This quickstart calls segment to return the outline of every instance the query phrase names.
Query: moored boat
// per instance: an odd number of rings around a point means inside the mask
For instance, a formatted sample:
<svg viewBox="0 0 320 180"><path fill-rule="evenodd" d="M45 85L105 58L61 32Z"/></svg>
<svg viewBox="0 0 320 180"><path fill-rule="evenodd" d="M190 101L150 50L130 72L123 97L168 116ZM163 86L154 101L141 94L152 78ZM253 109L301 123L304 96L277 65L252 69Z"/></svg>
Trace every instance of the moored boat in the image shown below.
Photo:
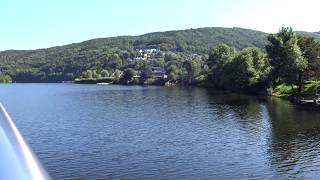
<svg viewBox="0 0 320 180"><path fill-rule="evenodd" d="M103 83L95 83L98 85L109 85L109 83L101 82Z"/></svg>

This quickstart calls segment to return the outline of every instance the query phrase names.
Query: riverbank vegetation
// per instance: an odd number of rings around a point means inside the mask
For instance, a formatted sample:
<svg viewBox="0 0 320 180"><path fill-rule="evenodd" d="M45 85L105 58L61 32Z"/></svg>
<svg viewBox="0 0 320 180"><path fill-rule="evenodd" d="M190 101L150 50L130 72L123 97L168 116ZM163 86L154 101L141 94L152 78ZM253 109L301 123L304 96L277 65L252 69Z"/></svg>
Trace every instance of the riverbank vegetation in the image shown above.
<svg viewBox="0 0 320 180"><path fill-rule="evenodd" d="M256 92L260 91L266 88L268 84L268 76L270 72L270 68L267 57L260 49L256 48L246 48L239 51L234 48L229 47L225 45L220 45L212 50L207 62L210 69L207 80L206 85L216 88L235 91Z"/></svg>
<svg viewBox="0 0 320 180"><path fill-rule="evenodd" d="M0 74L0 83L11 83L12 81L11 77L8 75Z"/></svg>
<svg viewBox="0 0 320 180"><path fill-rule="evenodd" d="M266 48L269 58L270 65L272 70L269 76L271 85L282 92L289 95L298 95L304 92L315 93L316 89L311 87L317 87L317 80L319 79L320 71L320 43L313 38L309 38L296 34L298 33L293 32L291 28L282 28L277 34L273 34L268 36L269 43ZM288 86L292 89L288 92ZM284 91L282 90L287 89Z"/></svg>
<svg viewBox="0 0 320 180"><path fill-rule="evenodd" d="M267 92L271 93L274 88L273 94L279 96L290 96L303 93L315 93L318 87L318 80L320 73L320 43L313 38L303 36L295 32L290 28L281 28L278 33L268 35L268 41L265 51L254 47L239 49L223 44L218 45L209 52L206 58L199 56L183 56L170 52L162 52L156 49L141 53L132 58L140 60L129 63L124 70L100 69L88 70L82 73L80 78L87 78L100 79L108 77L113 83L130 84L144 84L171 85L175 84L194 85L199 85L211 88L241 92L254 93Z"/></svg>
<svg viewBox="0 0 320 180"><path fill-rule="evenodd" d="M237 28L203 28L181 31L176 31L156 33L133 37L121 37L93 40L77 44L32 51L8 51L0 52L1 81L8 82L12 81L17 82L59 82L73 80L77 83L97 83L102 82L120 84L190 85L203 86L210 88L250 93L259 93L268 91L274 94L286 95L288 96L310 91L317 85L309 85L320 78L320 48L319 41L313 37L309 37L293 31L291 28L281 28L277 34L268 34L261 32Z"/></svg>
<svg viewBox="0 0 320 180"><path fill-rule="evenodd" d="M292 97L293 95L297 95L298 87L297 85L293 85L293 86L285 84L281 84L276 86L273 92L273 95L277 97L281 97L288 98ZM320 86L320 81L306 81L305 83L304 81L303 87L304 87L300 93L300 94L304 95L303 94L313 95L318 92L319 94Z"/></svg>
<svg viewBox="0 0 320 180"><path fill-rule="evenodd" d="M198 29L193 29L151 33L139 36L125 36L95 39L79 43L75 43L68 45L36 50L16 50L0 51L0 71L5 74L10 76L14 82L55 82L70 81L78 77L87 70L97 70L106 69L110 71L118 70L123 71L128 68L132 68L140 72L144 61L153 62L155 67L163 67L163 60L168 66L173 65L170 70L172 77L178 74L184 73L182 67L183 61L198 58L203 60L207 59L208 53L211 48L223 43L229 46L239 49L247 47L253 47L264 48L267 42L267 34L263 32L239 28L200 28ZM153 54L155 48L160 51L155 58L148 56ZM179 70L175 69L176 66Z"/></svg>

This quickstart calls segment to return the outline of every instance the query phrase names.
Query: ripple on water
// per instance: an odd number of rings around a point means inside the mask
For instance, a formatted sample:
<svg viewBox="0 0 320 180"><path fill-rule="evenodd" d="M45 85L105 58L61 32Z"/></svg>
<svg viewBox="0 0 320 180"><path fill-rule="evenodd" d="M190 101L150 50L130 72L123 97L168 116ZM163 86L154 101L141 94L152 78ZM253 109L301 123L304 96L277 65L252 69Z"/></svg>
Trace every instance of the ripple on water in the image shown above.
<svg viewBox="0 0 320 180"><path fill-rule="evenodd" d="M291 179L316 178L319 174L320 115L316 112L311 113L303 110L297 110L288 102L270 98L264 102L256 98L234 94L211 94L206 90L198 88L179 88L124 86L106 86L51 84L13 84L5 86L0 85L0 98L16 121L23 134L36 152L51 175L56 179Z"/></svg>

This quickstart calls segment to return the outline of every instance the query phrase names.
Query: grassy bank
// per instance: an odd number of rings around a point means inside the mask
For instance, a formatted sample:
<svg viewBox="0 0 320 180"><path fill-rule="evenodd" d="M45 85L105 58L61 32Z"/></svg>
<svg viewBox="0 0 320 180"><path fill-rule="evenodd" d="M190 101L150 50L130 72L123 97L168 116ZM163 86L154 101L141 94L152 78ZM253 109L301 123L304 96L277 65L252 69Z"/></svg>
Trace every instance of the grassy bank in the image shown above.
<svg viewBox="0 0 320 180"><path fill-rule="evenodd" d="M110 77L106 77L108 78L78 78L74 80L74 83L81 84L89 84L104 83L111 83L116 80L114 79L116 78Z"/></svg>
<svg viewBox="0 0 320 180"><path fill-rule="evenodd" d="M291 85L285 84L280 84L274 89L273 94L274 96L284 98L288 98L293 96L298 91L298 87L296 86L291 87ZM319 89L320 87L320 81L306 81L303 88L302 94L315 94L318 88Z"/></svg>
<svg viewBox="0 0 320 180"><path fill-rule="evenodd" d="M111 77L107 77L109 78L78 78L74 80L74 83L79 84L88 84L107 83L113 84L132 85L153 85L164 86L166 83L165 79L161 78L149 78L142 81L138 78L133 78L130 80L124 80L120 79L119 81L118 79Z"/></svg>

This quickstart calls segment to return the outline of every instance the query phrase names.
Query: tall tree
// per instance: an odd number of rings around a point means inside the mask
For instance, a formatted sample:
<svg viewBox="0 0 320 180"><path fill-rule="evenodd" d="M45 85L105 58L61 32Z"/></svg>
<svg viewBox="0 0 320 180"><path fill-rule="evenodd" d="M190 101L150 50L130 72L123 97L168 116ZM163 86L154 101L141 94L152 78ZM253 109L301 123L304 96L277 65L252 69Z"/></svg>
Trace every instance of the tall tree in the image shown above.
<svg viewBox="0 0 320 180"><path fill-rule="evenodd" d="M122 60L117 52L106 52L109 53L105 56L104 63L104 68L108 68L117 69L121 68L123 64Z"/></svg>
<svg viewBox="0 0 320 180"><path fill-rule="evenodd" d="M211 71L210 76L209 74L208 80L209 85L215 86L219 88L223 88L228 89L232 77L230 76L233 70L232 69L231 64L234 60L237 55L238 55L238 51L234 48L232 48L224 44L221 44L213 49L211 52L207 61L207 63Z"/></svg>
<svg viewBox="0 0 320 180"><path fill-rule="evenodd" d="M228 46L225 44L221 44L216 47L210 52L209 57L207 61L209 68L214 69L218 68L232 61L236 57L238 53L236 49Z"/></svg>
<svg viewBox="0 0 320 180"><path fill-rule="evenodd" d="M301 36L298 36L298 43L303 53L303 55L306 59L308 62L308 68L304 71L305 75L304 76L309 79L318 79L320 76L320 43L313 38L303 36L299 35Z"/></svg>
<svg viewBox="0 0 320 180"><path fill-rule="evenodd" d="M109 77L110 74L109 74L108 70L104 69L101 71L101 76L104 77Z"/></svg>
<svg viewBox="0 0 320 180"><path fill-rule="evenodd" d="M90 70L88 70L82 73L82 77L86 79L92 79L93 77L93 72Z"/></svg>
<svg viewBox="0 0 320 180"><path fill-rule="evenodd" d="M142 68L141 69L141 73L140 80L143 84L147 79L152 78L152 71L150 65L147 63L146 62Z"/></svg>
<svg viewBox="0 0 320 180"><path fill-rule="evenodd" d="M256 48L244 48L239 54L232 63L232 70L233 68L232 74L233 78L232 79L233 83L232 83L235 88L255 90L260 90L266 86L267 85L266 81L269 73L270 71L270 67L268 63L268 60L266 56L260 49Z"/></svg>
<svg viewBox="0 0 320 180"><path fill-rule="evenodd" d="M268 37L269 44L266 47L267 52L270 59L270 64L272 67L272 76L274 81L277 82L281 81L286 83L291 84L292 90L295 83L299 86L299 92L301 92L303 83L303 73L308 67L308 63L301 50L298 44L298 38L297 33L293 32L292 28L284 28L283 26L277 34L270 34Z"/></svg>
<svg viewBox="0 0 320 180"><path fill-rule="evenodd" d="M200 74L201 69L201 65L199 61L195 60L188 60L184 62L184 65L187 71L187 79L189 84L193 82L192 81Z"/></svg>
<svg viewBox="0 0 320 180"><path fill-rule="evenodd" d="M130 83L133 79L133 78L136 74L136 71L134 69L130 68L126 69L125 69L123 73L122 80L123 81L126 83Z"/></svg>
<svg viewBox="0 0 320 180"><path fill-rule="evenodd" d="M178 79L180 74L181 74L181 71L176 65L172 64L168 66L167 69L168 77L169 81L174 82L174 83L177 82Z"/></svg>
<svg viewBox="0 0 320 180"><path fill-rule="evenodd" d="M12 81L11 77L8 75L7 75L0 73L0 83L11 83Z"/></svg>

